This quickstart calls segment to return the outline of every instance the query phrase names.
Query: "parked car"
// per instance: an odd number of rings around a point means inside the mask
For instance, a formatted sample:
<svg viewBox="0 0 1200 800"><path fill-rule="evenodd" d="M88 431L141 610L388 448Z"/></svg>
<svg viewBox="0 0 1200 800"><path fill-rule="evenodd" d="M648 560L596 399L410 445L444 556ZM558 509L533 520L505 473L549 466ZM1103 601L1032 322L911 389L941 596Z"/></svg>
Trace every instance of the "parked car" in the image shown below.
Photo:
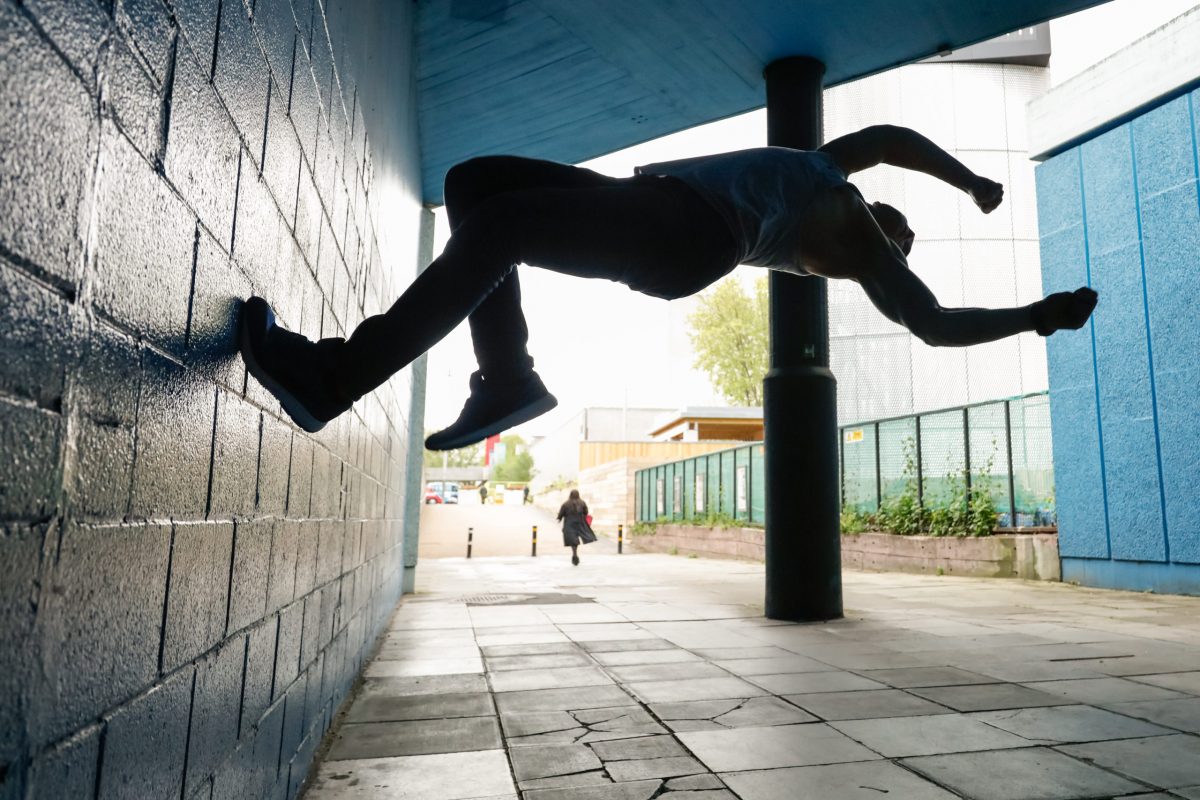
<svg viewBox="0 0 1200 800"><path fill-rule="evenodd" d="M426 491L436 493L441 498L439 502L443 502L449 504L457 504L459 501L459 484L452 482L434 481L427 484Z"/></svg>
<svg viewBox="0 0 1200 800"><path fill-rule="evenodd" d="M423 503L428 504L443 504L445 501L441 494L434 490L431 486L427 486L425 490Z"/></svg>

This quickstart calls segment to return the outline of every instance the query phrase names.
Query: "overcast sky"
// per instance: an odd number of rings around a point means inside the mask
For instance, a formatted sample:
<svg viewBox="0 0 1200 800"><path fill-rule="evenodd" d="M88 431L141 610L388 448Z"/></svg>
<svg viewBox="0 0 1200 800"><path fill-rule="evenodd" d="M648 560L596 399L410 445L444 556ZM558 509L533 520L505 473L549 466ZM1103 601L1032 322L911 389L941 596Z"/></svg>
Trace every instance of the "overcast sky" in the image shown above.
<svg viewBox="0 0 1200 800"><path fill-rule="evenodd" d="M530 351L548 388L560 400L558 409L516 430L527 438L547 433L585 406L675 407L724 404L703 373L693 370L686 320L696 303L695 297L669 303L637 294L619 284L565 277L541 269L520 267L524 311L531 331ZM1061 83L1197 5L1196 0L1114 0L1105 5L1051 22L1051 83ZM627 176L639 164L757 146L765 143L765 114L759 111L686 131L588 162L584 165L610 175ZM468 377L476 367L465 322L430 352L426 416L426 434L454 422L466 398ZM448 234L443 213L439 213L435 252L440 252ZM748 281L762 271L743 267L738 269Z"/></svg>

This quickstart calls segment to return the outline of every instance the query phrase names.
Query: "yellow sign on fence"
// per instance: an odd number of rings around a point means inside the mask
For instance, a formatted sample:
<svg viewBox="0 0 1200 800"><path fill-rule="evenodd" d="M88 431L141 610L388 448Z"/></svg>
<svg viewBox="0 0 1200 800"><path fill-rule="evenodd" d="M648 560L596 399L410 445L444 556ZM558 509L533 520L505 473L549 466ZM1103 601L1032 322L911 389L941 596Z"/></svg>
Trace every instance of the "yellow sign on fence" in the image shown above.
<svg viewBox="0 0 1200 800"><path fill-rule="evenodd" d="M864 431L861 427L857 429L849 429L845 431L844 437L846 443L851 443L862 442L864 439Z"/></svg>

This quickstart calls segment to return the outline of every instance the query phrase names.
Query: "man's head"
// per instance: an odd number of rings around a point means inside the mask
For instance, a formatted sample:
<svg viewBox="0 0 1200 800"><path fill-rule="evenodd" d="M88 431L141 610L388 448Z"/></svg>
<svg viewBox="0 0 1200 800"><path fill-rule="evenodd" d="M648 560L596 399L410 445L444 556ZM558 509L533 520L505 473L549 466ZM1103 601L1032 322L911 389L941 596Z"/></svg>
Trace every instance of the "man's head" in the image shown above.
<svg viewBox="0 0 1200 800"><path fill-rule="evenodd" d="M906 256L911 252L915 235L909 226L905 215L897 209L887 204L876 201L869 205L872 215L881 229L891 240L897 244Z"/></svg>

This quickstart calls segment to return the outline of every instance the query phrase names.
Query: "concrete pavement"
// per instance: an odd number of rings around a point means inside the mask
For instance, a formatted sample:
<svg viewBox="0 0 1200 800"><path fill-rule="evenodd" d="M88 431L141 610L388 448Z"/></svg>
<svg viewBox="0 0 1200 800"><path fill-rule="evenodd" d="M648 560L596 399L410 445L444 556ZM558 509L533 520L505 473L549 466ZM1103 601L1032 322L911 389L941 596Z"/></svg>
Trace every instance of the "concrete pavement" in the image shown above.
<svg viewBox="0 0 1200 800"><path fill-rule="evenodd" d="M563 567L560 559L443 559L422 562L417 593L399 608L356 697L335 728L308 790L307 799L416 798L423 800L648 800L653 797L700 800L977 798L981 800L1066 800L1070 798L1200 798L1200 599L1098 591L1059 584L846 572L846 619L826 624L781 624L761 618L762 565L655 555L589 557L580 568Z"/></svg>
<svg viewBox="0 0 1200 800"><path fill-rule="evenodd" d="M538 525L538 557L569 561L570 550L563 547L561 529L553 514L532 505L476 504L434 504L422 505L418 559L465 557L468 527L474 530L472 554L474 558L502 556L531 556L532 526ZM597 542L581 548L581 558L586 559L593 555L616 552L615 533L599 529Z"/></svg>

